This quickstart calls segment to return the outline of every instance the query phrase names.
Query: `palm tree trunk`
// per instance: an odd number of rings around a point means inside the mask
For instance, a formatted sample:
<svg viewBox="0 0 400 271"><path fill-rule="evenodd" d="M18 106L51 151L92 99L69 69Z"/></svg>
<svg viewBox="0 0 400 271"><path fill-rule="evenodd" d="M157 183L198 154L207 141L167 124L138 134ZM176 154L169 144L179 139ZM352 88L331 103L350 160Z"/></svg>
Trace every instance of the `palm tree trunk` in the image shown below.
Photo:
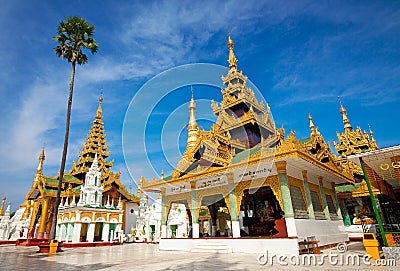
<svg viewBox="0 0 400 271"><path fill-rule="evenodd" d="M58 187L55 206L54 207L53 216L50 233L49 240L55 239L56 227L57 226L58 208L60 204L61 198L61 194L62 182L64 174L65 167L67 154L68 142L69 135L70 121L72 102L74 82L75 70L76 61L72 61L72 65L70 78L69 91L68 106L67 110L66 123L64 140L64 144L61 164L58 181Z"/></svg>

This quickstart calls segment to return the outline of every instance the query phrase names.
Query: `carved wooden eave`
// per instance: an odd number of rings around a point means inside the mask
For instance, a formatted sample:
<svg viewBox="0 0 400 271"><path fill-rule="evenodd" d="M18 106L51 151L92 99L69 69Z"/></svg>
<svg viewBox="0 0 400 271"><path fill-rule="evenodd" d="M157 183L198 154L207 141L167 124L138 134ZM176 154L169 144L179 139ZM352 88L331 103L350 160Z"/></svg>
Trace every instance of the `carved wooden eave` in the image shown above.
<svg viewBox="0 0 400 271"><path fill-rule="evenodd" d="M355 188L353 191L349 192L336 192L339 199L353 198L358 197L368 197L370 196L369 192L368 187L365 181L363 180L358 188ZM381 193L381 191L373 186L371 187L374 195L382 194Z"/></svg>
<svg viewBox="0 0 400 271"><path fill-rule="evenodd" d="M242 115L239 119L234 116L230 115L224 111L220 113L217 120L217 124L222 127L223 130L229 131L243 126L250 123L252 124L256 124L268 131L274 131L275 127L271 118L269 114L261 116L257 115L252 109Z"/></svg>
<svg viewBox="0 0 400 271"><path fill-rule="evenodd" d="M153 180L149 181L144 178L143 186L143 190L149 191L153 190L157 190L168 185L178 184L182 182L189 182L196 179L203 178L214 175L222 174L240 169L244 167L248 167L263 163L284 160L290 158L301 159L341 179L346 182L354 183L353 177L351 172L341 169L333 163L323 163L319 161L310 153L306 149L298 140L293 137L287 140L286 144L273 151L266 149L261 149L260 152L251 157L247 160L242 161L236 164L230 165L226 167L216 168L210 167L204 170L199 174L187 174L181 177L173 178L170 180Z"/></svg>
<svg viewBox="0 0 400 271"><path fill-rule="evenodd" d="M247 76L243 75L242 71L234 70L230 69L232 70L229 70L227 75L225 76L222 75L221 78L224 84L227 85L227 83L233 79L237 78L242 80L245 83L247 83Z"/></svg>
<svg viewBox="0 0 400 271"><path fill-rule="evenodd" d="M378 149L374 138L369 136L367 132L363 132L360 127L357 127L356 130L347 129L341 134L337 132L338 142L334 141L334 145L337 152L344 156L361 153L365 151L374 150Z"/></svg>

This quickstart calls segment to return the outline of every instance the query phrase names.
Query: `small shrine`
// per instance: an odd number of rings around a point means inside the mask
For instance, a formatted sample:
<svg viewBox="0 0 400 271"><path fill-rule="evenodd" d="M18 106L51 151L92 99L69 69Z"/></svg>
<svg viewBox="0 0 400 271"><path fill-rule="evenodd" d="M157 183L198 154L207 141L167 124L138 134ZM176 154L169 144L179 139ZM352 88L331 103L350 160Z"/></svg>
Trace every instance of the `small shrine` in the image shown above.
<svg viewBox="0 0 400 271"><path fill-rule="evenodd" d="M103 241L108 242L116 240L122 242L122 231L123 213L121 201L120 198L116 207L115 202L108 197L106 202L103 205L103 194L104 188L101 184L101 172L98 165L98 158L96 154L91 166L85 177L85 183L79 187L80 193L79 201L77 203L74 194L71 199L67 197L61 201L59 208L56 232L56 238L60 241L76 243L81 242L88 242Z"/></svg>
<svg viewBox="0 0 400 271"><path fill-rule="evenodd" d="M132 191L128 191L120 179L120 172L114 173L112 169L115 160L109 161L110 154L107 143L103 119L103 108L102 110L103 98L101 94L97 110L88 135L82 146L82 150L78 154L78 160L72 162L72 166L69 172L65 172L62 183L61 195L62 199L61 209L73 207L84 204L81 207L89 206L99 208L107 206L114 206L116 203L122 211L122 224L119 230L123 230L126 233L130 232L136 225L136 213L139 203L139 198L132 194ZM28 192L23 203L10 220L9 225L9 240L15 240L20 238L37 239L47 239L51 228L56 199L58 183L58 174L55 176L49 176L44 174L45 150L43 148L39 156L39 163L31 187ZM89 173L89 169L94 166L95 156L97 168ZM91 183L84 184L89 177ZM120 219L109 224L116 223L120 223ZM81 236L86 233L83 227ZM72 235L71 229L67 231ZM86 223L81 225L86 228ZM117 232L115 227L112 231ZM90 174L98 174L95 176ZM71 223L69 227L73 227Z"/></svg>

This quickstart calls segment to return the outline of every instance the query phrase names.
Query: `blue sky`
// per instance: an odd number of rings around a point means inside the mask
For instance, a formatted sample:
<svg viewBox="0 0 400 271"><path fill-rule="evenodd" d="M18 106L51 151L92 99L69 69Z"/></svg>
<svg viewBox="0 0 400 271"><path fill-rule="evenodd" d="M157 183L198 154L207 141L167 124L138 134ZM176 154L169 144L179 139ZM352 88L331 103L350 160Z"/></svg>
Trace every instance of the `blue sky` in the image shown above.
<svg viewBox="0 0 400 271"><path fill-rule="evenodd" d="M0 193L6 195L16 209L31 186L41 148L45 145L46 157L44 172L48 175L55 175L59 168L65 117L70 65L56 56L53 49L56 45L52 38L56 33L58 23L67 16L80 15L96 26L95 36L100 46L97 54L89 57L89 64L77 68L68 163L75 159L87 135L96 111L100 90L104 89L103 111L108 144L114 161L114 171L122 170L122 181L128 184L142 174L147 178L158 177L159 172L169 168L164 154L158 151L160 146L177 145L168 160L171 165L177 160L185 140L183 125L187 119L187 103L191 96L189 87L177 89L171 101L158 103L146 129L146 149L150 153L134 152L144 142L139 142L127 151L135 155L136 163L130 167L132 179L128 172L123 155L122 136L125 114L139 89L150 79L162 72L180 65L200 62L227 66L227 30L231 29L238 65L260 91L265 100L269 102L277 126L284 126L287 132L295 129L298 139L309 135L307 114L311 113L315 122L326 141L336 140L336 132L343 130L337 97L340 96L352 124L366 130L371 126L380 147L398 144L400 131L396 118L399 114L400 84L400 5L398 1L205 1L195 3L191 1L71 1L3 1L0 10L0 137ZM202 105L200 111L204 111L203 127L207 128L213 119L208 99L220 100L219 88L195 86L195 96ZM155 172L150 171L141 163L149 156ZM160 119L169 125L165 131L150 122L158 124ZM158 98L158 91L149 94L147 101Z"/></svg>

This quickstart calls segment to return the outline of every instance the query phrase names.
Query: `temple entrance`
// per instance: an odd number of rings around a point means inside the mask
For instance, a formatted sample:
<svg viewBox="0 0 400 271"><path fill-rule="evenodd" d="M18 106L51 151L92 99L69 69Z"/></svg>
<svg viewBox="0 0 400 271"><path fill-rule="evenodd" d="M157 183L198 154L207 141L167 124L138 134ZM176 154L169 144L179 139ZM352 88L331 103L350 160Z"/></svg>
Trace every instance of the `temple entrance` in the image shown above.
<svg viewBox="0 0 400 271"><path fill-rule="evenodd" d="M211 224L212 219L210 213L209 208L205 206L202 206L199 213L199 219L198 217L199 227L199 236L202 237L207 237L211 236L211 228L212 222Z"/></svg>
<svg viewBox="0 0 400 271"><path fill-rule="evenodd" d="M171 238L175 238L177 235L177 231L178 225L170 225L171 237Z"/></svg>
<svg viewBox="0 0 400 271"><path fill-rule="evenodd" d="M94 242L98 242L101 241L102 234L103 230L104 224L103 222L96 222L95 224L94 241Z"/></svg>
<svg viewBox="0 0 400 271"><path fill-rule="evenodd" d="M115 232L116 228L117 225L114 223L110 223L109 226L109 241L114 241L116 236Z"/></svg>
<svg viewBox="0 0 400 271"><path fill-rule="evenodd" d="M156 238L155 237L156 232L155 225L150 225L149 230L150 242L154 242Z"/></svg>
<svg viewBox="0 0 400 271"><path fill-rule="evenodd" d="M240 221L243 226L242 229L241 236L273 236L279 233L276 227L276 220L281 219L283 213L277 200L270 187L269 186L244 190L244 194L242 200L240 210Z"/></svg>
<svg viewBox="0 0 400 271"><path fill-rule="evenodd" d="M81 242L86 242L87 240L87 235L88 227L89 223L82 223L81 226L80 241Z"/></svg>
<svg viewBox="0 0 400 271"><path fill-rule="evenodd" d="M217 194L203 197L201 204L201 208L199 218L199 224L200 229L199 232L200 236L206 237L210 235L217 237L227 237L232 235L231 224L231 217L228 209L226 205L225 200L222 194ZM202 217L202 210L208 210L207 214L205 211Z"/></svg>

